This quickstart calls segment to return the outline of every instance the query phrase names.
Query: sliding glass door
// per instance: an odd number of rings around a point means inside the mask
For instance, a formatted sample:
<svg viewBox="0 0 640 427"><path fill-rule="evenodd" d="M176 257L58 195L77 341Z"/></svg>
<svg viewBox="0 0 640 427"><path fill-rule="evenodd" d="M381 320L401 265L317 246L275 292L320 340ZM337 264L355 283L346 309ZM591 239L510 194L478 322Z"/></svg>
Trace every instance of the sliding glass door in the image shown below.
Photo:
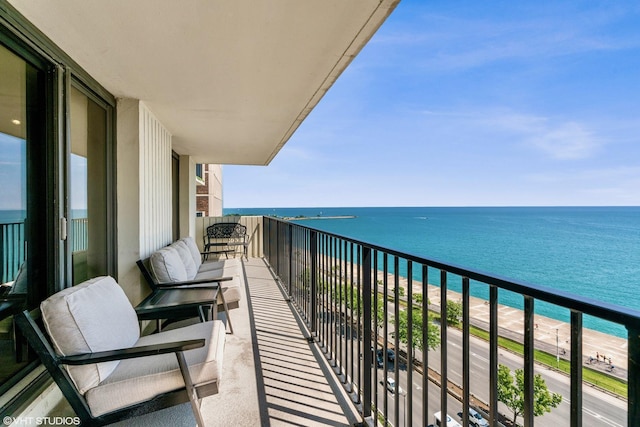
<svg viewBox="0 0 640 427"><path fill-rule="evenodd" d="M0 401L12 406L21 404L13 394L18 387L13 387L38 365L38 361L13 323L13 316L20 311L36 309L42 301L55 292L99 275L116 275L115 220L115 164L113 126L114 100L99 96L91 89L93 82L74 74L72 68L67 68L32 50L21 40L3 33L0 26ZM8 409L0 402L0 412Z"/></svg>
<svg viewBox="0 0 640 427"><path fill-rule="evenodd" d="M70 87L70 118L71 142L70 146L68 190L70 203L68 215L69 232L68 253L71 258L72 284L75 285L93 277L109 274L108 227L108 217L109 207L107 189L107 156L107 109L76 87Z"/></svg>
<svg viewBox="0 0 640 427"><path fill-rule="evenodd" d="M23 309L35 307L47 293L47 284L53 276L51 269L47 268L53 248L51 240L51 223L47 221L47 213L52 209L47 205L49 182L47 171L47 154L45 108L45 72L26 61L0 43L0 388L32 360L14 326L13 315Z"/></svg>

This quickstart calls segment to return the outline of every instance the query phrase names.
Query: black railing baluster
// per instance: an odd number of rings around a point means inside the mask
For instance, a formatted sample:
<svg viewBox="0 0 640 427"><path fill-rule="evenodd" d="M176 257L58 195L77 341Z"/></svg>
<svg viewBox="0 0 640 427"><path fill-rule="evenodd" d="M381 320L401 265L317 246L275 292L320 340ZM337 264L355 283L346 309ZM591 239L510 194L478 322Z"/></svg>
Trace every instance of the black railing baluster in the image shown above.
<svg viewBox="0 0 640 427"><path fill-rule="evenodd" d="M399 426L399 390L400 386L399 375L400 343L399 339L400 313L400 304L399 291L400 287L399 280L399 257L394 256L394 349L395 353L394 358L394 379L395 383L394 404L394 425Z"/></svg>
<svg viewBox="0 0 640 427"><path fill-rule="evenodd" d="M571 378L570 405L571 416L570 414L571 427L582 427L582 367L583 363L582 344L582 313L572 311L571 314Z"/></svg>
<svg viewBox="0 0 640 427"><path fill-rule="evenodd" d="M310 259L311 263L310 270L311 292L310 297L310 303L311 323L312 327L311 331L318 339L318 327L317 323L318 319L317 307L318 279L318 252L317 231L310 231ZM303 271L307 271L306 267Z"/></svg>
<svg viewBox="0 0 640 427"><path fill-rule="evenodd" d="M403 423L409 427L413 426L412 419L413 407L412 403L413 391L413 356L413 311L412 288L412 277L413 275L412 262L408 260L407 267L407 318L407 390L405 390L405 397L403 398L404 408L403 408L405 423Z"/></svg>
<svg viewBox="0 0 640 427"><path fill-rule="evenodd" d="M495 286L490 286L489 303L490 307L489 344L489 372L490 382L489 421L490 427L498 427L498 398L497 394L498 382L498 288Z"/></svg>
<svg viewBox="0 0 640 427"><path fill-rule="evenodd" d="M363 329L363 333L362 338L364 342L363 361L363 378L358 387L362 394L363 412L363 417L368 419L371 415L371 399L372 395L371 390L372 386L371 377L371 366L373 366L373 353L368 350L372 347L371 318L372 314L370 308L372 306L371 301L372 289L372 273L371 269L372 263L371 257L372 253L371 249L364 247L362 255L362 294L358 294L358 296L362 295L363 304L365 308L362 319ZM362 370L358 369L359 373Z"/></svg>
<svg viewBox="0 0 640 427"><path fill-rule="evenodd" d="M422 396L422 415L423 421L428 420L428 405L429 401L428 396L428 373L429 369L428 362L428 341L428 329L434 326L429 323L428 294L428 266L423 264L422 267L422 296L423 294L421 309L422 307L422 341L423 343L422 358L423 373L422 378L422 387L423 391Z"/></svg>
<svg viewBox="0 0 640 427"><path fill-rule="evenodd" d="M361 269L365 269L367 261L362 258L362 263L360 254L362 249L359 245L356 247L357 259L355 263L358 267L356 281L357 286L356 293L356 315L352 317L352 330L353 328L353 317L356 317L357 338L358 336L356 354L364 354L367 348L365 344L364 349L361 348L361 340L366 338L362 336L361 325L364 317L361 311L361 301L363 297L362 290L365 284L361 282L360 273ZM365 358L363 357L361 365L360 358L357 358L358 362L357 373L357 387L359 391L358 395L356 397L356 403L360 403L362 393L359 385L363 384L362 373L363 366L367 370L371 365L364 362ZM351 277L354 277L353 249L354 249L353 243L351 243ZM352 283L351 290L352 296L351 294L352 308L354 303L353 300L354 287ZM371 265L371 253L369 252L369 259L368 261ZM371 279L371 272L369 275L369 282ZM365 280L364 275L361 280ZM369 335L369 341L372 339ZM353 339L352 342L352 350L353 348ZM369 323L369 330L371 326Z"/></svg>
<svg viewBox="0 0 640 427"><path fill-rule="evenodd" d="M331 358L333 367L338 367L337 358L337 349L338 345L337 340L338 327L337 324L339 320L338 318L337 285L335 276L333 273L333 267L335 266L336 244L336 237L330 237L330 251L328 259L329 265L329 271L326 273L329 275L331 286L331 299L330 297L332 314L331 331Z"/></svg>
<svg viewBox="0 0 640 427"><path fill-rule="evenodd" d="M378 284L378 251L373 250L371 255L373 263L371 285L370 291L373 307L373 309L371 313L373 325L372 337L373 345L373 356L374 361L372 361L373 378L372 382L365 382L363 386L372 388L373 400L372 400L377 412L378 404L378 377L377 354L380 348L378 340L379 336L378 310L380 310L378 297L379 293ZM363 298L364 311L366 312L368 306L364 304L364 293ZM367 287L363 286L364 292L367 292ZM364 337L366 340L366 331ZM363 394L363 399L365 399Z"/></svg>
<svg viewBox="0 0 640 427"><path fill-rule="evenodd" d="M470 333L470 309L469 305L470 293L470 286L468 277L462 277L462 307L463 311L462 316L462 328L463 348L462 352L463 364L462 388L463 398L463 414L462 418L464 427L468 427L469 423L470 373L470 341L469 337Z"/></svg>
<svg viewBox="0 0 640 427"><path fill-rule="evenodd" d="M635 322L634 324L627 327L628 331L628 417L627 426L640 426L640 337L640 322Z"/></svg>
<svg viewBox="0 0 640 427"><path fill-rule="evenodd" d="M289 297L291 297L294 289L293 286L293 272L294 258L293 241L292 224L289 224L287 228L289 256L288 270L288 274L289 280L288 279Z"/></svg>
<svg viewBox="0 0 640 427"><path fill-rule="evenodd" d="M534 404L534 318L534 298L525 295L524 298L524 384L524 427L533 427L534 423L533 402Z"/></svg>
<svg viewBox="0 0 640 427"><path fill-rule="evenodd" d="M446 420L447 412L448 381L447 366L448 351L447 350L448 345L446 321L447 317L447 273L445 270L441 270L440 279L440 306L441 326L440 330L441 334L441 358L440 363L441 367L441 371L440 375L441 379L440 385L441 409L441 413L442 419Z"/></svg>
<svg viewBox="0 0 640 427"><path fill-rule="evenodd" d="M383 378L382 380L384 385L388 377L388 333L389 335L388 326L389 322L388 297L388 255L385 251L383 254L383 312L384 316L383 339ZM386 391L386 386L383 386L383 417L385 421L388 420L388 394Z"/></svg>
<svg viewBox="0 0 640 427"><path fill-rule="evenodd" d="M343 384L347 385L347 368L344 359L347 351L343 351L346 343L346 328L344 308L344 279L342 274L343 264L343 246L342 241L338 239L336 247L336 256L333 272L335 277L337 288L338 329L337 340L337 358L339 371L341 374Z"/></svg>

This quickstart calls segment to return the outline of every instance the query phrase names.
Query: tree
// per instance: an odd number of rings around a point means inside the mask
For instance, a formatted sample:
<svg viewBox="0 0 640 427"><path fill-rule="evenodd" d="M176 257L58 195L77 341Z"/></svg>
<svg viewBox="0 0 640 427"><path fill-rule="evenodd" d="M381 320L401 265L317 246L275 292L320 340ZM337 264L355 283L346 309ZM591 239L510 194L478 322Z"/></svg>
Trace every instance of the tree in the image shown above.
<svg viewBox="0 0 640 427"><path fill-rule="evenodd" d="M448 301L446 307L447 307L446 312L447 324L457 325L458 324L462 315L462 303L453 301Z"/></svg>
<svg viewBox="0 0 640 427"><path fill-rule="evenodd" d="M502 402L514 412L513 421L515 425L517 417L524 414L524 373L523 369L516 369L513 375L507 366L500 364L498 371L498 400ZM534 379L534 399L533 416L540 416L558 406L562 400L562 396L557 393L553 393L548 390L546 383L540 374L535 374Z"/></svg>
<svg viewBox="0 0 640 427"><path fill-rule="evenodd" d="M412 340L411 347L423 350L425 349L425 344L422 339L422 324L423 318L421 309L414 309L412 312ZM440 340L439 328L434 323L432 314L428 312L427 342L426 347L432 350L438 347ZM399 314L398 321L399 325L398 332L398 339L405 344L409 345L408 340L408 310L402 310Z"/></svg>

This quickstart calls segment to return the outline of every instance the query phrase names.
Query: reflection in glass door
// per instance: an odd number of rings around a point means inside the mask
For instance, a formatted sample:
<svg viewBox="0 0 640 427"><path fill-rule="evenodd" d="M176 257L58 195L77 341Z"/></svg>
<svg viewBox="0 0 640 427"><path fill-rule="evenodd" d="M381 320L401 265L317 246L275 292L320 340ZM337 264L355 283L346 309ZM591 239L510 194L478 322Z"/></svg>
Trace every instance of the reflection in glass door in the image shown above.
<svg viewBox="0 0 640 427"><path fill-rule="evenodd" d="M72 281L74 285L93 277L108 274L107 231L106 147L106 129L107 117L106 110L92 99L73 86L70 95L70 106L71 140L69 178L70 203L69 210L69 247L72 263Z"/></svg>
<svg viewBox="0 0 640 427"><path fill-rule="evenodd" d="M44 258L37 254L46 252L46 243L33 244L39 237L44 238L43 204L46 199L46 187L40 184L46 179L41 161L45 152L43 141L34 130L44 128L40 111L42 92L43 72L36 69L0 44L0 387L7 384L14 374L27 365L29 358L24 344L14 326L13 315L26 308L33 308L47 287L33 285L42 277L40 273L45 267Z"/></svg>

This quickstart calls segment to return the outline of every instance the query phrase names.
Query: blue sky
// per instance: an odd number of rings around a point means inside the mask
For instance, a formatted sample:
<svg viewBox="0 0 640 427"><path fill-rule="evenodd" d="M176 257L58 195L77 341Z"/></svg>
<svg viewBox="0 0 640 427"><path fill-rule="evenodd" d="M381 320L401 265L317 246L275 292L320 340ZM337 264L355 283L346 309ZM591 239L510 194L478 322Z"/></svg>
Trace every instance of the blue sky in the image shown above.
<svg viewBox="0 0 640 427"><path fill-rule="evenodd" d="M507 1L501 2L404 0L335 84L269 166L224 166L224 207L417 206L640 205L640 3L633 1Z"/></svg>

